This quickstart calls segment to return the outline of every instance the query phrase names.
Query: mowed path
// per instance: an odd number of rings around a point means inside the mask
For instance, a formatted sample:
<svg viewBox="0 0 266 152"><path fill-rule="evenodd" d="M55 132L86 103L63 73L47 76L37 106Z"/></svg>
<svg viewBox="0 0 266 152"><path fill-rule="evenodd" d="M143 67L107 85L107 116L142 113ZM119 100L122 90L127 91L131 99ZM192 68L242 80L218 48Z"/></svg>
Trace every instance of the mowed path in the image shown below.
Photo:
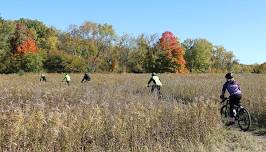
<svg viewBox="0 0 266 152"><path fill-rule="evenodd" d="M233 132L237 133L239 138L242 138L242 140L240 140L240 142L230 145L230 147L232 151L252 151L250 150L253 149L252 152L266 152L266 129L251 129L251 131L244 132L237 128L231 128ZM237 143L238 144L241 143L243 147L239 149L235 150L233 150ZM246 149L249 145L249 143L252 148L251 149Z"/></svg>
<svg viewBox="0 0 266 152"><path fill-rule="evenodd" d="M247 133L254 137L255 140L256 138L256 142L257 140L259 146L260 146L262 151L266 152L266 130L260 131L254 130L256 131L249 132Z"/></svg>

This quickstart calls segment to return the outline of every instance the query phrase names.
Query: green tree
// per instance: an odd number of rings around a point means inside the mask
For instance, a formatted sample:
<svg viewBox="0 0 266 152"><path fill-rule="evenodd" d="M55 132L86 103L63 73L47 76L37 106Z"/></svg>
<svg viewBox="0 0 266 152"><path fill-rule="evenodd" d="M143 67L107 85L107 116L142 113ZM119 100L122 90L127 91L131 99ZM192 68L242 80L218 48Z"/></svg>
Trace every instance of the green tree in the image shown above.
<svg viewBox="0 0 266 152"><path fill-rule="evenodd" d="M1 18L0 25L0 73L8 73L10 71L9 69L11 62L11 50L10 39L13 35L15 32L15 23L11 21L6 21L2 19Z"/></svg>
<svg viewBox="0 0 266 152"><path fill-rule="evenodd" d="M205 39L199 39L191 40L193 39L188 39L184 41L183 46L185 49L185 59L187 62L187 68L188 68L190 72L208 72L209 68L211 64L211 58L212 54L213 46L210 42Z"/></svg>
<svg viewBox="0 0 266 152"><path fill-rule="evenodd" d="M98 67L102 66L100 65L103 64L109 64L107 65L113 64L108 60L106 60L106 55L111 54L107 52L113 51L112 50L114 41L115 41L116 35L114 30L112 26L107 24L102 24L104 25L99 24L98 26L98 30L99 34L96 37L95 43L97 49L96 54L93 58L92 63L88 63L91 65L92 65L92 71L97 71Z"/></svg>
<svg viewBox="0 0 266 152"><path fill-rule="evenodd" d="M258 73L266 73L266 62L263 63L258 66Z"/></svg>
<svg viewBox="0 0 266 152"><path fill-rule="evenodd" d="M211 67L214 72L220 72L231 71L233 67L233 64L237 62L234 55L232 51L228 51L223 47L215 46L212 50L211 65L212 63Z"/></svg>
<svg viewBox="0 0 266 152"><path fill-rule="evenodd" d="M38 72L42 70L43 70L43 60L44 60L40 54L33 53L29 53L29 54L24 55L22 61L22 69L26 72Z"/></svg>
<svg viewBox="0 0 266 152"><path fill-rule="evenodd" d="M49 72L64 72L65 70L65 62L63 56L63 52L59 51L52 51L48 54L47 59L44 63L44 65L45 69Z"/></svg>
<svg viewBox="0 0 266 152"><path fill-rule="evenodd" d="M146 55L148 52L149 46L147 38L144 34L141 34L140 36L135 39L134 38L134 42L132 50L129 54L128 66L131 72L138 73L146 72L145 71L145 63Z"/></svg>
<svg viewBox="0 0 266 152"><path fill-rule="evenodd" d="M47 59L44 63L45 70L46 68L48 72L82 72L87 71L87 66L85 60L81 57L71 55L66 53L62 51L52 51L48 54Z"/></svg>
<svg viewBox="0 0 266 152"><path fill-rule="evenodd" d="M158 65L159 67L158 60L160 52L160 48L158 44L159 38L157 34L151 34L153 35L142 36L140 37L138 45L139 45L139 50L140 48L141 52L145 53L144 68L146 73L147 72L159 72Z"/></svg>
<svg viewBox="0 0 266 152"><path fill-rule="evenodd" d="M4 20L0 22L0 53L6 52L11 50L10 43L9 38L10 40L10 38L15 32L15 24L13 22L9 21L4 21Z"/></svg>
<svg viewBox="0 0 266 152"><path fill-rule="evenodd" d="M246 65L244 64L234 63L232 69L233 72L236 73L258 73L258 66L260 65Z"/></svg>
<svg viewBox="0 0 266 152"><path fill-rule="evenodd" d="M68 55L64 55L64 59L66 64L65 65L64 69L66 70L64 71L71 72L85 72L87 70L87 66L85 60L81 57Z"/></svg>
<svg viewBox="0 0 266 152"><path fill-rule="evenodd" d="M130 52L132 52L134 48L134 38L131 36L127 34L124 34L116 40L115 48L118 58L117 56L118 64L118 71L121 72L126 72L130 69L128 69L130 57Z"/></svg>
<svg viewBox="0 0 266 152"><path fill-rule="evenodd" d="M115 32L112 27L111 25L105 24L99 24L91 22L86 22L80 26L75 25L71 25L67 33L61 33L59 37L60 42L59 47L61 49L66 51L66 52L75 56L83 57L86 61L87 62L87 66L93 71L97 70L100 66L112 64L113 61L109 62L109 58L108 53L109 55L113 53L114 53L113 47L114 41L116 37Z"/></svg>

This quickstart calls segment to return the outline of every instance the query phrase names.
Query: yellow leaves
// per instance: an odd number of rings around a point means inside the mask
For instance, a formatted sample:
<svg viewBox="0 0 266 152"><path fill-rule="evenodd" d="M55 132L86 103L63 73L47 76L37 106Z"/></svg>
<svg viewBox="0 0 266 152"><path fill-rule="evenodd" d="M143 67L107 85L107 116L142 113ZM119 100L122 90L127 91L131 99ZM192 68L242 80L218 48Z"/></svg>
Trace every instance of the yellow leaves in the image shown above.
<svg viewBox="0 0 266 152"><path fill-rule="evenodd" d="M58 45L58 41L59 43L58 38L57 36L50 36L47 40L48 46L49 44L49 49L52 50L56 50Z"/></svg>

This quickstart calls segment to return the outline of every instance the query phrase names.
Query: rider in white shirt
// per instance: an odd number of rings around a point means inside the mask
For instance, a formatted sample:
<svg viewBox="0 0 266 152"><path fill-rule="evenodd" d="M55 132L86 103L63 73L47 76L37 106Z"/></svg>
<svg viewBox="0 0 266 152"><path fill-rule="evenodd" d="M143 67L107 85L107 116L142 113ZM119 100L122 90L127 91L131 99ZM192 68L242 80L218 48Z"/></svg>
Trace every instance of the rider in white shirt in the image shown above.
<svg viewBox="0 0 266 152"><path fill-rule="evenodd" d="M160 79L157 74L153 72L151 77L149 81L148 82L148 86L150 86L150 83L153 82L152 89L151 87L151 92L153 92L156 88L160 93L160 91L162 84L160 80Z"/></svg>
<svg viewBox="0 0 266 152"><path fill-rule="evenodd" d="M69 87L70 84L70 79L71 81L69 74L65 73L65 75L63 79L64 82L64 79Z"/></svg>

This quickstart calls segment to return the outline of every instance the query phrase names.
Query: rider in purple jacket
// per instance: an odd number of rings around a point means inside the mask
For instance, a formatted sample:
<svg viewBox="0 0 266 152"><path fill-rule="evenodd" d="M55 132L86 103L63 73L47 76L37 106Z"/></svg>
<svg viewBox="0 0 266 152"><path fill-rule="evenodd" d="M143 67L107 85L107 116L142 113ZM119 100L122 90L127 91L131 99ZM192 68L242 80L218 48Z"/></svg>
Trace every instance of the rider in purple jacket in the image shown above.
<svg viewBox="0 0 266 152"><path fill-rule="evenodd" d="M227 80L223 86L222 91L222 93L220 97L222 100L224 97L224 95L226 90L228 91L230 95L229 97L230 111L230 116L229 123L232 124L234 123L235 119L234 120L235 115L233 110L234 105L238 105L240 103L241 95L242 97L240 87L238 83L234 80L233 75L232 73L227 73L225 76L226 80Z"/></svg>

